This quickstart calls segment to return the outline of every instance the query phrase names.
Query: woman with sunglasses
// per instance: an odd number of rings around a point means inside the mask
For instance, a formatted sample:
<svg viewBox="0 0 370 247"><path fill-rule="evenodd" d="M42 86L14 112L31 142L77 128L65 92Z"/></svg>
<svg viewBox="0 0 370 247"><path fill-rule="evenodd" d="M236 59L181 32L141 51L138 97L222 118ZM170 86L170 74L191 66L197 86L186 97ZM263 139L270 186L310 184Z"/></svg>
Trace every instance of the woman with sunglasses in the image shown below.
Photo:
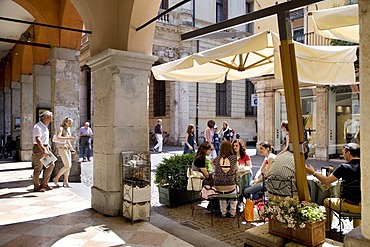
<svg viewBox="0 0 370 247"><path fill-rule="evenodd" d="M73 147L70 141L74 140L74 137L71 135L70 128L73 122L72 118L66 117L62 122L62 123L56 134L57 141L56 145L57 145L58 152L62 160L64 166L60 169L56 176L53 179L54 184L55 182L56 187L60 187L58 183L59 182L59 178L63 175L63 187L70 187L68 181L68 179L70 171L72 164L72 158L71 154L76 152Z"/></svg>

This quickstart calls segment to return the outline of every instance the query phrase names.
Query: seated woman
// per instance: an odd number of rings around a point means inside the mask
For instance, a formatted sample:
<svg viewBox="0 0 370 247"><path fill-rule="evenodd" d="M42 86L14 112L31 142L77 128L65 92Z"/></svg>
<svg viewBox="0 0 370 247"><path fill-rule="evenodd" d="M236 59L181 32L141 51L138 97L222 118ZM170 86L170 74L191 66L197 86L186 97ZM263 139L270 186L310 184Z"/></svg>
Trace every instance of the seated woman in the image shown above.
<svg viewBox="0 0 370 247"><path fill-rule="evenodd" d="M214 165L215 169L214 176L214 184L219 194L237 194L236 176L236 172L238 171L237 159L234 154L233 149L231 143L227 141L223 141L221 145L220 151L220 155L214 159ZM226 199L220 199L219 201L221 212L223 217L226 217L227 209L228 204ZM236 199L234 200L229 200L230 208L229 212L231 217L235 217L236 213L237 201Z"/></svg>
<svg viewBox="0 0 370 247"><path fill-rule="evenodd" d="M257 193L263 191L263 178L267 176L271 168L273 162L276 156L273 152L273 148L271 144L265 141L259 144L259 149L260 155L265 156L264 160L256 174L252 185L251 187L244 189L243 193L245 197L250 199L251 195L252 195L254 199L259 198L258 197Z"/></svg>
<svg viewBox="0 0 370 247"><path fill-rule="evenodd" d="M250 186L252 174L252 165L250 155L246 154L246 150L244 142L240 139L237 139L232 142L232 146L235 154L237 158L239 171L240 180L239 181L239 186L240 190L244 190L246 188ZM244 198L243 197L242 194L240 199Z"/></svg>
<svg viewBox="0 0 370 247"><path fill-rule="evenodd" d="M206 141L201 144L199 148L192 164L192 170L202 172L205 178L203 181L203 185L213 185L212 177L210 173L208 172L207 167L207 161L206 156L209 156L211 152L211 145Z"/></svg>

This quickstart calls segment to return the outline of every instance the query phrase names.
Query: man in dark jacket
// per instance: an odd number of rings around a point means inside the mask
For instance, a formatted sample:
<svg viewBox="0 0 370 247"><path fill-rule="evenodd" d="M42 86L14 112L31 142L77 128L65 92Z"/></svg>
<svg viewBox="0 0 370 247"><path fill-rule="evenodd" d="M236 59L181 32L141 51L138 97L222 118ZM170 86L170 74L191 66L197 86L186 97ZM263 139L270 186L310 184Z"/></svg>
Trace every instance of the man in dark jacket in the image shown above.
<svg viewBox="0 0 370 247"><path fill-rule="evenodd" d="M355 143L348 143L343 146L343 156L347 163L343 163L335 169L333 173L328 176L326 176L316 172L314 168L311 165L306 168L307 173L314 176L324 184L329 185L339 179L343 179L343 189L341 198L328 198L324 200L324 205L326 209L327 217L326 225L326 229L328 232L331 228L332 218L332 213L330 216L330 208L336 211L340 211L340 205L342 205L342 211L353 213L361 213L361 196L360 181L361 177L360 170L360 146ZM353 220L353 226L356 227L361 224L361 220ZM346 187L350 184L351 188Z"/></svg>

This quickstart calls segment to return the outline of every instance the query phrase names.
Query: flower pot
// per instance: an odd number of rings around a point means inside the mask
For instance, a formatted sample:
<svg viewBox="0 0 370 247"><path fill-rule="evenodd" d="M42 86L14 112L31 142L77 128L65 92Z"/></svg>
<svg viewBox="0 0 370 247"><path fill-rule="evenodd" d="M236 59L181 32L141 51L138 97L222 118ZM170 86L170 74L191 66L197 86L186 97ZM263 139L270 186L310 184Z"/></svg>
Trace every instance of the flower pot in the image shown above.
<svg viewBox="0 0 370 247"><path fill-rule="evenodd" d="M279 221L273 219L269 219L268 223L269 227L269 233L285 238L292 240L296 242L304 244L308 246L317 246L325 241L325 220L313 223L306 223L305 228L301 228L297 225L295 229L291 228L287 228L283 227Z"/></svg>
<svg viewBox="0 0 370 247"><path fill-rule="evenodd" d="M195 200L199 199L199 192L197 191L191 191L183 190L171 189L164 187L158 187L159 193L159 202L170 207L175 207L186 204L191 202L192 196L192 192L193 194L194 201Z"/></svg>

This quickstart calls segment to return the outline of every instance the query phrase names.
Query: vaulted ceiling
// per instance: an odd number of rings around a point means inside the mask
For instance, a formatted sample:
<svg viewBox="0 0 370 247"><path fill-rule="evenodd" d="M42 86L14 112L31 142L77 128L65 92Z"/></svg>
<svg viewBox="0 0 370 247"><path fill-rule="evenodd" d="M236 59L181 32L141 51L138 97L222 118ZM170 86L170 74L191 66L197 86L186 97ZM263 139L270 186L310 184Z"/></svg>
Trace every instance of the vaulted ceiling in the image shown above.
<svg viewBox="0 0 370 247"><path fill-rule="evenodd" d="M34 20L33 16L29 13L23 8L11 0L0 0L0 17L3 17L28 21L33 22ZM21 35L29 28L29 24L25 24L7 21L0 20L0 38L19 40L21 39ZM15 44L11 43L1 42L0 40L0 60L4 58L9 52Z"/></svg>

